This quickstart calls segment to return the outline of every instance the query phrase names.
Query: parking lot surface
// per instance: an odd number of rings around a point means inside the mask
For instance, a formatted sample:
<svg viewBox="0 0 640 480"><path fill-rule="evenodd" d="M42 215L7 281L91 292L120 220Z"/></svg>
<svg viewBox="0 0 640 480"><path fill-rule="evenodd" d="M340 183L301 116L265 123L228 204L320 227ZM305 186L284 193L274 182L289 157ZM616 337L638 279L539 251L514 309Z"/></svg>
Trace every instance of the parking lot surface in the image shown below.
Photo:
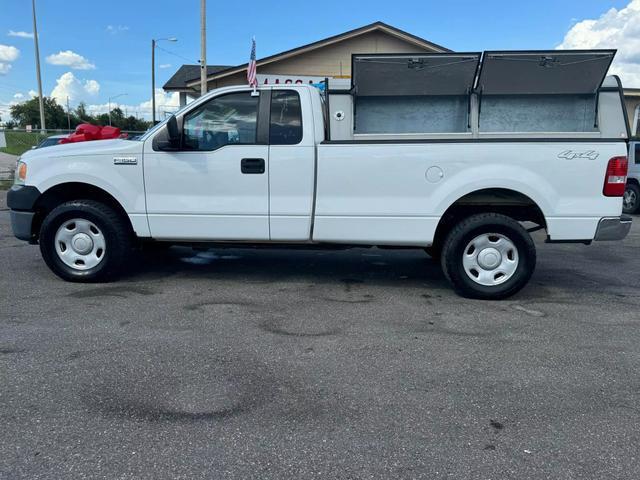
<svg viewBox="0 0 640 480"><path fill-rule="evenodd" d="M0 191L0 426L0 478L199 478L276 479L341 478L627 479L640 478L640 254L640 226L637 221L625 242L583 245L547 245L538 237L538 267L528 288L507 301L485 302L462 299L451 291L437 264L421 251L357 249L336 252L244 249L195 251L181 247L137 259L130 274L117 283L88 285L64 283L45 267L37 248L12 238L4 193Z"/></svg>

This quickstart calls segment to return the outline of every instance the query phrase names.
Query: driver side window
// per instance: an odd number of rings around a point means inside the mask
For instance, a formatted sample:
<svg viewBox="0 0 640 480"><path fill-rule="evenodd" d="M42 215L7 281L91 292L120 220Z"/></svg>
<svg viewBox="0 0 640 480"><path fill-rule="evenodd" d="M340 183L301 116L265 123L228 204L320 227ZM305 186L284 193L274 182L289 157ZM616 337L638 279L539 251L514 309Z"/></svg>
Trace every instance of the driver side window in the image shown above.
<svg viewBox="0 0 640 480"><path fill-rule="evenodd" d="M185 115L183 125L183 149L194 151L211 151L232 144L255 144L257 123L259 97L252 97L250 92L236 92L214 98Z"/></svg>

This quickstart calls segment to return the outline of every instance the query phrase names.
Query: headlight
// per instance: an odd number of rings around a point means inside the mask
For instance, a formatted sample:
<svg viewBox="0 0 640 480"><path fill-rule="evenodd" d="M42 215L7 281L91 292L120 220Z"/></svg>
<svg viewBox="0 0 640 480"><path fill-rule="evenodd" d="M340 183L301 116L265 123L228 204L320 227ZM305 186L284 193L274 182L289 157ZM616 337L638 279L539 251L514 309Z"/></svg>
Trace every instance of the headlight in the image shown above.
<svg viewBox="0 0 640 480"><path fill-rule="evenodd" d="M18 161L17 163L14 182L16 184L24 184L26 180L27 172L27 164L21 161Z"/></svg>

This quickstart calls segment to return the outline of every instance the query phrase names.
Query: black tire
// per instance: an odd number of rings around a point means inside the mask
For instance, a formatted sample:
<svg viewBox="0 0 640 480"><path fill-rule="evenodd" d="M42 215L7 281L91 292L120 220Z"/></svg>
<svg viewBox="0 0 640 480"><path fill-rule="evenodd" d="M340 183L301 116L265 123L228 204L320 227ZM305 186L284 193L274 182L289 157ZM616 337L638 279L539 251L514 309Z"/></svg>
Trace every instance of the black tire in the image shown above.
<svg viewBox="0 0 640 480"><path fill-rule="evenodd" d="M534 243L530 235L518 222L507 216L495 213L484 213L471 216L457 223L447 235L443 246L441 263L444 274L452 284L456 292L465 297L472 298L490 300L504 299L515 294L525 286L531 277L535 269L536 259L536 251ZM473 280L463 267L463 255L468 245L473 239L482 234L499 234L510 240L517 249L518 259L517 267L510 278L502 283L490 286L480 284Z"/></svg>
<svg viewBox="0 0 640 480"><path fill-rule="evenodd" d="M640 209L640 186L630 183L626 183L623 205L623 213L628 214L636 214Z"/></svg>
<svg viewBox="0 0 640 480"><path fill-rule="evenodd" d="M121 273L131 253L133 234L127 221L121 214L105 204L91 200L75 200L61 204L50 212L44 219L40 229L39 242L41 253L46 264L56 275L65 280L73 282L102 282L114 279ZM56 250L56 233L63 223L74 218L86 219L96 225L104 237L105 247L103 256L97 265L87 270L77 270L64 263L59 256Z"/></svg>

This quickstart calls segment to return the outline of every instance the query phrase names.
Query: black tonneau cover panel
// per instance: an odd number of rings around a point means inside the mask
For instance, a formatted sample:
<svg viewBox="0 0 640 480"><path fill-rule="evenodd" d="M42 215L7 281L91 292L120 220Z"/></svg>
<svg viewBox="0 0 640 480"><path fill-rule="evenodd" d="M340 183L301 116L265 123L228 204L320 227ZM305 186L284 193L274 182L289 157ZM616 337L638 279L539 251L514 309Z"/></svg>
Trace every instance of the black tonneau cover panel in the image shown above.
<svg viewBox="0 0 640 480"><path fill-rule="evenodd" d="M617 50L597 50L573 51L552 50L550 51L495 51L485 52L477 87L483 94L494 95L551 94L594 94L601 85Z"/></svg>
<svg viewBox="0 0 640 480"><path fill-rule="evenodd" d="M352 85L355 89L355 96L400 96L423 95L465 95L473 88L481 53L453 53L449 54L404 54L400 55L372 54L357 54L352 56Z"/></svg>

